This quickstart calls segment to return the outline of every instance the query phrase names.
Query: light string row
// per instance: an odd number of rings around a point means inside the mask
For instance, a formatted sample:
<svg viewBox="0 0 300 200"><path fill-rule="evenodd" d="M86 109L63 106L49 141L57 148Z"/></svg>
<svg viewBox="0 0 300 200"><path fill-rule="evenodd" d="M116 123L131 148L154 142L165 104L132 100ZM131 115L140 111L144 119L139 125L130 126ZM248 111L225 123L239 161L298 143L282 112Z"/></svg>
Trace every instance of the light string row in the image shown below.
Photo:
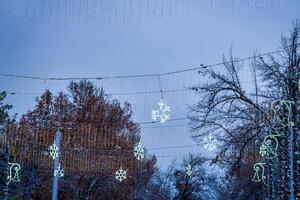
<svg viewBox="0 0 300 200"><path fill-rule="evenodd" d="M278 7L280 4L280 0L266 0L258 2L256 1L250 4L249 0L232 1L229 3L225 0L211 0L209 1L197 0L129 0L66 0L62 1L58 0L52 0L48 1L44 0L40 1L32 0L2 0L0 3L0 28L6 25L17 24L34 25L36 24L45 26L46 25L57 28L64 28L71 25L73 26L103 23L114 24L119 23L124 24L131 21L154 20L162 20L166 18L176 18L184 16L188 17L201 15L205 13L213 16L219 9L220 11L221 15L226 8L230 11L236 11L240 12L245 8L253 8L257 9L266 7L267 5L271 7Z"/></svg>

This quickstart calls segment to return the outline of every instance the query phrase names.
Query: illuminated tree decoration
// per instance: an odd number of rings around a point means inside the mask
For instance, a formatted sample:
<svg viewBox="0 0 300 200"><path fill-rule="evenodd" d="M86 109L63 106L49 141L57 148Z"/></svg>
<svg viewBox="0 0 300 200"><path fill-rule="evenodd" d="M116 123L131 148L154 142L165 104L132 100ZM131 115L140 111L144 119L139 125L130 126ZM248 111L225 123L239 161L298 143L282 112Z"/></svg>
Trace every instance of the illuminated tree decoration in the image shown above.
<svg viewBox="0 0 300 200"><path fill-rule="evenodd" d="M252 181L257 182L263 182L266 186L266 181L265 170L264 165L267 163L256 163L253 168L254 168L254 175L252 179Z"/></svg>
<svg viewBox="0 0 300 200"><path fill-rule="evenodd" d="M55 142L54 144L50 146L50 155L54 160L57 156L58 158L58 153L59 149L56 145Z"/></svg>
<svg viewBox="0 0 300 200"><path fill-rule="evenodd" d="M21 168L20 164L16 163L8 163L9 167L9 170L7 178L8 182L7 183L8 185L11 181L16 182L20 182L19 176L19 172L21 169Z"/></svg>
<svg viewBox="0 0 300 200"><path fill-rule="evenodd" d="M192 175L192 166L189 164L188 163L186 170L187 175L190 176Z"/></svg>
<svg viewBox="0 0 300 200"><path fill-rule="evenodd" d="M265 158L269 159L277 158L278 141L276 137L273 135L267 135L264 139L263 143L260 148L260 150L259 152L262 157L267 157Z"/></svg>
<svg viewBox="0 0 300 200"><path fill-rule="evenodd" d="M126 171L122 169L122 166L120 169L116 171L115 176L116 179L120 182L124 181L127 177L127 172Z"/></svg>
<svg viewBox="0 0 300 200"><path fill-rule="evenodd" d="M165 103L164 102L162 98L161 101L157 104L159 105L159 109L157 110L152 110L152 120L157 121L157 119L160 119L160 123L165 123L169 118L170 120L170 116L169 112L171 111L169 106Z"/></svg>
<svg viewBox="0 0 300 200"><path fill-rule="evenodd" d="M211 151L216 148L217 144L217 140L210 134L205 138L203 140L204 148L210 151Z"/></svg>
<svg viewBox="0 0 300 200"><path fill-rule="evenodd" d="M135 144L134 151L134 155L138 161L139 160L140 160L144 158L144 149L140 144L139 142L136 146Z"/></svg>
<svg viewBox="0 0 300 200"><path fill-rule="evenodd" d="M64 175L64 171L65 170L61 169L61 165L60 162L57 168L54 172L54 176L63 177Z"/></svg>
<svg viewBox="0 0 300 200"><path fill-rule="evenodd" d="M293 103L292 101L284 100L276 100L271 103L272 114L272 118L271 122L272 124L272 128L277 129L282 129L290 125L293 125L293 123L290 118L291 114L292 104Z"/></svg>

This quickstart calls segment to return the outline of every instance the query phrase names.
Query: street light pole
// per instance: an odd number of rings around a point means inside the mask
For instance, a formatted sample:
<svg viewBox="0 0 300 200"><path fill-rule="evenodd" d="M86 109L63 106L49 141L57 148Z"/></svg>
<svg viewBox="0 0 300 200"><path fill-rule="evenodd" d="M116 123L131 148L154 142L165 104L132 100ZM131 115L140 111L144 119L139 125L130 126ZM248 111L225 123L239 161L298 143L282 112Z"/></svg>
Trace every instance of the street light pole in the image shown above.
<svg viewBox="0 0 300 200"><path fill-rule="evenodd" d="M63 114L60 111L59 116L59 120L57 125L57 129L55 137L55 144L58 150L57 155L55 158L54 163L53 183L52 192L52 200L57 200L58 198L58 191L59 177L63 176L62 171L62 169L60 169L60 156L61 152L60 148L61 140L61 135L60 128L62 124L62 120L65 115L76 109L80 109L82 107L77 106L68 110L68 111ZM57 169L57 173L55 173L56 171Z"/></svg>
<svg viewBox="0 0 300 200"><path fill-rule="evenodd" d="M290 172L289 176L290 180L289 186L290 184L290 200L294 200L294 168L293 163L294 157L294 153L293 149L294 145L293 146L294 138L293 125L291 122L289 125L290 139L289 143L289 147L290 153L289 151L290 157L289 155L290 159ZM291 101L290 103L290 110L289 117L291 121L292 119L292 110L293 106Z"/></svg>
<svg viewBox="0 0 300 200"><path fill-rule="evenodd" d="M54 166L54 171L59 167L60 159L60 148L61 134L59 128L57 128L57 130L55 138L55 144L58 148L59 151L56 158L55 157ZM59 177L58 175L54 175L53 181L52 196L52 200L57 200L58 194L58 187Z"/></svg>

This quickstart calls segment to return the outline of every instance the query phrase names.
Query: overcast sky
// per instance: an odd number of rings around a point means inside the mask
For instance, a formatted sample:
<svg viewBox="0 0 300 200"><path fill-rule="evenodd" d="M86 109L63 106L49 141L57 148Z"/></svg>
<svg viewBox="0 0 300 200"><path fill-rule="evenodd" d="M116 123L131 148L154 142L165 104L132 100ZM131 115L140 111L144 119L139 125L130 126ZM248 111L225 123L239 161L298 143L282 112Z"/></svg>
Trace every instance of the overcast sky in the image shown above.
<svg viewBox="0 0 300 200"><path fill-rule="evenodd" d="M86 0L70 0L63 4L55 4L60 1L51 0L47 5L38 4L33 0L28 0L24 4L17 0L12 6L6 1L0 2L0 72L11 74L48 77L86 77L160 73L190 68L203 64L217 63L221 61L223 53L227 54L232 46L234 55L241 58L250 56L255 52L268 52L276 50L282 33L287 33L293 20L300 16L300 0L266 0L256 1L242 0L227 4L226 0L203 1L197 0L159 0L141 1L135 0L125 4L123 0L108 1ZM195 144L190 138L186 120L169 122L164 125L154 124L142 126L142 144L159 156L159 165L166 166L173 158L178 158L191 152L208 152L200 147L192 147L160 149L155 148L191 145ZM94 82L99 86L103 86L109 94L154 91L160 90L157 77L150 78L116 79ZM46 87L55 92L62 90L67 86L67 81L38 81L0 77L0 89L15 92L35 93L40 94ZM134 112L134 119L139 122L151 121L151 110L155 109L160 99L160 93L145 94L112 95L112 98L131 102ZM186 106L196 103L197 97L190 92L167 92L163 93L165 100L171 107L171 119L186 117ZM189 85L193 82L203 82L194 71L173 76L161 77L161 84L162 90L177 90ZM33 108L35 94L11 95L6 100L14 106L12 112L21 114ZM3 13L3 7L8 10Z"/></svg>

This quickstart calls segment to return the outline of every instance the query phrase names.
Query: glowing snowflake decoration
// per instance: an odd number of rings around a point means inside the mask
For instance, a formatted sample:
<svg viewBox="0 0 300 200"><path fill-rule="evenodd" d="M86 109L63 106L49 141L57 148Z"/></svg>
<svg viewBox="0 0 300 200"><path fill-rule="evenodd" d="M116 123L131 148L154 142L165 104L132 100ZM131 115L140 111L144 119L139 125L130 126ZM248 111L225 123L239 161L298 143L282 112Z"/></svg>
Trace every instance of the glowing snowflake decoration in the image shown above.
<svg viewBox="0 0 300 200"><path fill-rule="evenodd" d="M203 139L204 148L205 148L210 151L216 148L217 144L217 141L210 133L208 137L207 135L207 137Z"/></svg>
<svg viewBox="0 0 300 200"><path fill-rule="evenodd" d="M170 120L170 116L169 112L171 111L169 106L165 103L164 102L162 98L161 101L157 104L159 105L159 109L157 110L152 110L152 120L157 121L158 117L160 119L160 123L165 123L169 118Z"/></svg>
<svg viewBox="0 0 300 200"><path fill-rule="evenodd" d="M260 155L263 157L268 154L268 150L266 145L262 144L259 151Z"/></svg>
<svg viewBox="0 0 300 200"><path fill-rule="evenodd" d="M189 165L187 165L186 172L188 176L191 176L192 174L192 167L189 163Z"/></svg>
<svg viewBox="0 0 300 200"><path fill-rule="evenodd" d="M140 143L136 145L135 144L134 151L134 155L138 161L139 160L140 160L144 158L144 149L140 144Z"/></svg>
<svg viewBox="0 0 300 200"><path fill-rule="evenodd" d="M127 177L127 175L126 171L122 169L122 166L120 169L116 171L115 176L116 179L120 182L124 181Z"/></svg>
<svg viewBox="0 0 300 200"><path fill-rule="evenodd" d="M64 171L65 170L61 169L61 165L60 162L57 168L54 172L54 176L63 177L64 175Z"/></svg>
<svg viewBox="0 0 300 200"><path fill-rule="evenodd" d="M55 142L54 144L50 146L50 155L54 160L57 156L58 158L58 153L59 149L56 145Z"/></svg>
<svg viewBox="0 0 300 200"><path fill-rule="evenodd" d="M9 167L9 170L7 178L8 182L7 183L8 185L11 181L16 182L20 182L19 176L19 172L21 169L21 168L20 164L16 163L8 163Z"/></svg>

